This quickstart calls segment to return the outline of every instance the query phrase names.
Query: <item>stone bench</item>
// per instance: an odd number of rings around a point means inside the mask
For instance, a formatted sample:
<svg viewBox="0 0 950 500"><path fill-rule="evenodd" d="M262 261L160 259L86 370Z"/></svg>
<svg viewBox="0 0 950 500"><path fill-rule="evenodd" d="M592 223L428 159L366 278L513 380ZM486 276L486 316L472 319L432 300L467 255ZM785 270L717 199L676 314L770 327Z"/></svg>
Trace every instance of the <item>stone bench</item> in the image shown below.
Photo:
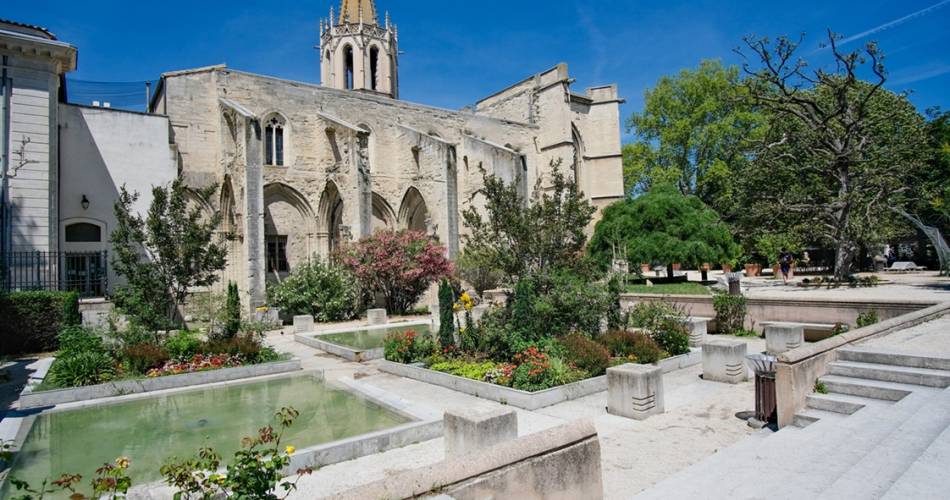
<svg viewBox="0 0 950 500"><path fill-rule="evenodd" d="M384 325L388 323L388 318L386 309L371 309L367 311L367 323L371 326Z"/></svg>
<svg viewBox="0 0 950 500"><path fill-rule="evenodd" d="M443 422L445 450L445 456L449 458L472 453L517 438L518 434L517 413L511 409L505 409L481 411L466 409L453 409L445 412Z"/></svg>
<svg viewBox="0 0 950 500"><path fill-rule="evenodd" d="M689 333L689 347L700 347L705 341L708 331L708 326L712 318L702 317L688 317L685 322Z"/></svg>
<svg viewBox="0 0 950 500"><path fill-rule="evenodd" d="M718 339L705 341L702 349L703 357L703 380L737 384L748 379L748 371L746 365L747 344L741 341Z"/></svg>
<svg viewBox="0 0 950 500"><path fill-rule="evenodd" d="M301 315L293 317L294 334L306 333L314 331L314 320L313 316L307 315Z"/></svg>
<svg viewBox="0 0 950 500"><path fill-rule="evenodd" d="M771 322L765 326L764 331L766 339L766 352L772 356L801 347L804 343L804 338L805 324L801 323L785 322Z"/></svg>
<svg viewBox="0 0 950 500"><path fill-rule="evenodd" d="M654 414L660 414L664 412L664 396L662 367L655 365L628 364L612 367L607 370L608 394L608 413L638 420L643 420Z"/></svg>
<svg viewBox="0 0 950 500"><path fill-rule="evenodd" d="M836 324L822 323L790 322L771 321L767 321L758 323L764 328L777 323L801 325L804 329L804 339L808 342L816 342L832 337Z"/></svg>

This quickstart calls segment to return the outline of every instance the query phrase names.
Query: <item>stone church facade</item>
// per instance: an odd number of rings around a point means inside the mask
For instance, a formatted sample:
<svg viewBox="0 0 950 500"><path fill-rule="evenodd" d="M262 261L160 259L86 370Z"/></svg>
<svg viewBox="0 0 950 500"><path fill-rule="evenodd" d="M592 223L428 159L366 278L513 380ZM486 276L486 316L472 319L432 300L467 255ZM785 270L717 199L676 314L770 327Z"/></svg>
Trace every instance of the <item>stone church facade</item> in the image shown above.
<svg viewBox="0 0 950 500"><path fill-rule="evenodd" d="M293 82L217 66L165 73L154 97L151 112L168 116L182 174L190 186L220 185L220 197L207 208L221 210L225 221L222 230L235 234L225 280L237 281L249 294L251 305L264 303L266 282L278 279L313 257L327 258L341 242L360 238L382 228L422 230L438 238L455 258L460 251L460 212L472 204L479 206L482 170L520 184L525 193L550 173L552 162L560 161L594 204L600 208L622 197L622 164L617 86L590 87L582 95L572 90L572 81L564 64L533 75L476 103L474 107L456 112L398 100L398 32L387 16L379 25L373 0L344 0L339 10L320 23L321 85Z"/></svg>

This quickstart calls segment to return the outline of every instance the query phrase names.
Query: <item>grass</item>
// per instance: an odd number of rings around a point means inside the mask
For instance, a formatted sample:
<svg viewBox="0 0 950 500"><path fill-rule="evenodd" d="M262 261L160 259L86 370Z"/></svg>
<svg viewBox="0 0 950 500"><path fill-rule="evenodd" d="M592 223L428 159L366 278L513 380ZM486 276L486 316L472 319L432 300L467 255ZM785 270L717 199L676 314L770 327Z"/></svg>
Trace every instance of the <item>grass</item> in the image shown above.
<svg viewBox="0 0 950 500"><path fill-rule="evenodd" d="M670 295L711 295L711 290L707 287L697 283L673 283L669 284L657 284L652 286L644 285L628 285L627 290L628 293L642 294L644 293Z"/></svg>

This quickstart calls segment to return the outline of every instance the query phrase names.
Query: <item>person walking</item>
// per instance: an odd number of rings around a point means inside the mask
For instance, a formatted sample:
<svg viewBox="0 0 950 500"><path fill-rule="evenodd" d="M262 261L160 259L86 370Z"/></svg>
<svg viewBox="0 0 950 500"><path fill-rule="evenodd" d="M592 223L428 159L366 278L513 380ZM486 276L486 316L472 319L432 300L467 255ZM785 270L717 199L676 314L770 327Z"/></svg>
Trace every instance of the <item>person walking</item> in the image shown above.
<svg viewBox="0 0 950 500"><path fill-rule="evenodd" d="M783 249L780 255L779 260L780 268L782 275L784 284L787 286L790 275L791 268L793 260L793 255L785 249Z"/></svg>

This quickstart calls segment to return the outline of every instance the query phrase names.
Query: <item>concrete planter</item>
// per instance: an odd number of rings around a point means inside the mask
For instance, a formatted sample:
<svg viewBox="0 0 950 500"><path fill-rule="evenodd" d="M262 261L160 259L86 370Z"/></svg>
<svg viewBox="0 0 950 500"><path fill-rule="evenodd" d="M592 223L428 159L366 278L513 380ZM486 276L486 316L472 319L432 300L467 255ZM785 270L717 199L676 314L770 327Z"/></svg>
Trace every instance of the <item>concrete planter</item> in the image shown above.
<svg viewBox="0 0 950 500"><path fill-rule="evenodd" d="M392 374L440 386L471 395L528 410L534 410L607 390L607 377L604 375L557 387L535 392L529 392L439 372L425 368L382 360L378 366L379 370ZM694 349L690 353L661 360L658 364L664 373L702 363L701 349Z"/></svg>
<svg viewBox="0 0 950 500"><path fill-rule="evenodd" d="M73 402L105 398L116 396L193 386L296 371L301 370L301 364L299 360L282 361L214 370L151 378L111 382L97 385L37 392L27 389L20 395L19 404L21 409L46 407Z"/></svg>
<svg viewBox="0 0 950 500"><path fill-rule="evenodd" d="M347 332L357 329L373 330L409 326L433 326L430 321L409 321L405 322L390 323L382 325L373 325L364 327L335 329L323 331L316 333L308 333L296 334L294 338L296 342L327 352L353 362L362 362L384 358L384 348L366 349L358 349L322 340L323 336ZM437 332L437 327L431 331Z"/></svg>

